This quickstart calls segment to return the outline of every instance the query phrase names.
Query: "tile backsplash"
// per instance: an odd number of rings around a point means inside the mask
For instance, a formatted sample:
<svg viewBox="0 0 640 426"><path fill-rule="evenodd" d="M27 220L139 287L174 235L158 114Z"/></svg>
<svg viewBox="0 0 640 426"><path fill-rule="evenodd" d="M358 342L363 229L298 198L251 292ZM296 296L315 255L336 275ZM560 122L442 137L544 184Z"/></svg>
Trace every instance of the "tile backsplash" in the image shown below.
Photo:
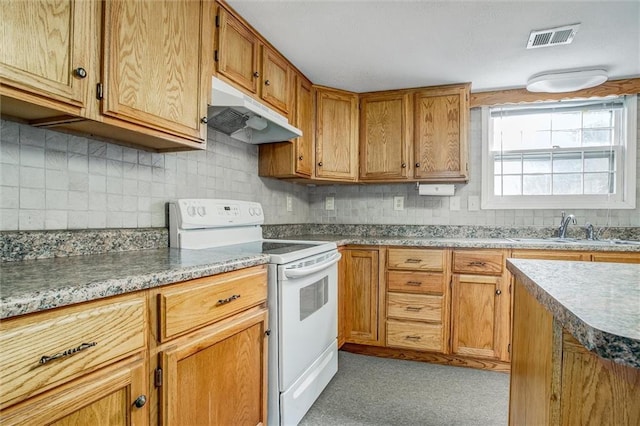
<svg viewBox="0 0 640 426"><path fill-rule="evenodd" d="M37 128L5 120L0 120L0 230L23 230L166 227L165 204L177 198L227 198L259 201L263 204L266 223L305 223L309 215L308 191L305 186L257 177L258 146L241 143L210 129L207 150L159 154L118 145L100 140ZM287 195L292 196L293 212L287 212L285 208Z"/></svg>
<svg viewBox="0 0 640 426"><path fill-rule="evenodd" d="M462 185L457 184L454 197L419 196L415 184L363 185L340 185L318 186L310 189L310 223L333 224L382 224L449 225L538 226L553 226L559 224L561 210L469 210L469 198L479 200L481 191L481 159L482 133L481 112L479 108L471 109L470 144L470 179L468 184ZM611 226L615 227L640 226L640 171L637 176L637 208L632 210L580 209L567 209L577 217L578 225L584 225L587 221L599 227ZM395 195L404 197L404 210L396 211L393 204ZM334 210L325 210L325 197L334 197ZM636 154L640 166L640 148ZM459 209L450 208L459 201Z"/></svg>

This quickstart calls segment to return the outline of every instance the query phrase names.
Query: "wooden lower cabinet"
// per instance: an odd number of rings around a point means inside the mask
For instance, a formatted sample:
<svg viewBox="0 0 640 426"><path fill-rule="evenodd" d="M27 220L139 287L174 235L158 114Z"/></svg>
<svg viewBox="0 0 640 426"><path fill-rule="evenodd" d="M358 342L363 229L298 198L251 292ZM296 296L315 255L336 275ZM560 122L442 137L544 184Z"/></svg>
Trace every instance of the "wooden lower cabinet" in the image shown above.
<svg viewBox="0 0 640 426"><path fill-rule="evenodd" d="M3 426L22 425L89 426L143 426L149 424L147 398L146 367L143 356L138 356L132 359L102 369L8 408L0 413L0 422Z"/></svg>
<svg viewBox="0 0 640 426"><path fill-rule="evenodd" d="M640 424L640 369L614 363L589 351L556 323L550 312L534 299L520 283L515 283L513 335L513 349L511 371L509 417L509 425L605 425L628 426Z"/></svg>
<svg viewBox="0 0 640 426"><path fill-rule="evenodd" d="M201 330L185 338L177 340L160 353L164 380L161 399L161 416L163 425L258 425L266 423L267 385L267 311L263 308L257 308Z"/></svg>
<svg viewBox="0 0 640 426"><path fill-rule="evenodd" d="M613 253L611 252L595 252L591 254L591 260L597 262L627 263L631 263L636 264L640 263L640 253L636 252Z"/></svg>
<svg viewBox="0 0 640 426"><path fill-rule="evenodd" d="M345 342L372 345L384 345L383 331L380 326L381 313L384 309L382 305L385 294L381 294L380 275L380 254L378 248L362 248L352 249L348 248L342 252L343 258L340 266L345 269L339 272L343 281L341 287L342 302L338 306L343 315L342 328Z"/></svg>

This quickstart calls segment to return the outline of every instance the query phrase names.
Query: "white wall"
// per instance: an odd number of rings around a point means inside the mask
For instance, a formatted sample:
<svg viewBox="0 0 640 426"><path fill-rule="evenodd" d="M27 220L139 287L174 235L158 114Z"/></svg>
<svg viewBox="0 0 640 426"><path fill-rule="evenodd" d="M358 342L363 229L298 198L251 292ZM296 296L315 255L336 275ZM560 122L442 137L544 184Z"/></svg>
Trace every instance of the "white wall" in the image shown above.
<svg viewBox="0 0 640 426"><path fill-rule="evenodd" d="M210 129L207 150L160 154L139 150L97 140L33 127L0 119L0 230L20 230L161 227L165 226L165 203L178 198L200 197L254 200L263 203L266 224L305 223L309 217L307 187L257 176L258 146L244 144ZM293 196L293 212L285 212L286 195Z"/></svg>
<svg viewBox="0 0 640 426"><path fill-rule="evenodd" d="M460 210L455 212L450 209L450 197L439 197L419 196L414 184L364 185L341 185L319 186L310 190L310 223L367 224L465 225L541 225L550 226L559 223L560 210L490 210L468 211L468 200L470 196L480 197L481 189L481 151L482 141L481 112L479 107L471 110L470 143L470 182L465 185L456 185L455 196L460 198ZM582 225L588 221L598 226L640 226L640 171L637 175L637 208L633 210L569 210L577 216L578 224ZM393 207L393 196L403 196L405 210L396 212ZM329 211L324 208L326 196L335 196L335 210ZM640 148L636 153L640 167Z"/></svg>

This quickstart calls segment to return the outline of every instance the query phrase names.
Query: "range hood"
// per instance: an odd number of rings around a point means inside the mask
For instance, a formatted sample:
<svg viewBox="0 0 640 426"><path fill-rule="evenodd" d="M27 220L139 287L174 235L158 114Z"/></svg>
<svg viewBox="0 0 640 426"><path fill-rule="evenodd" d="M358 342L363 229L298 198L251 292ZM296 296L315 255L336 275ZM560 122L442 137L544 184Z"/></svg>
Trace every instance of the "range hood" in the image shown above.
<svg viewBox="0 0 640 426"><path fill-rule="evenodd" d="M214 129L226 134L235 139L252 144L256 144L285 141L302 136L302 131L289 124L287 118L264 105L218 78L212 77L212 103L208 106L207 119L208 126Z"/></svg>

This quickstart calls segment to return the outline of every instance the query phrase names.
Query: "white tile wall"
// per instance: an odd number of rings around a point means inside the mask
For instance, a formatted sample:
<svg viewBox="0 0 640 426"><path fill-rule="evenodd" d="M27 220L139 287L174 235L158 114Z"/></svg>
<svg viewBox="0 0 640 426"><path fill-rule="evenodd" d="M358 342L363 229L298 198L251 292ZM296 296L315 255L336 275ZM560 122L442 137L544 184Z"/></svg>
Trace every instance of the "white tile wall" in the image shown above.
<svg viewBox="0 0 640 426"><path fill-rule="evenodd" d="M266 224L306 223L309 216L308 190L305 186L257 177L258 148L232 139L209 128L208 150L160 154L139 150L89 138L36 128L0 119L0 230L80 229L84 228L159 227L165 226L165 203L178 198L203 197L254 200L263 203ZM286 212L286 195L293 195L293 212Z"/></svg>
<svg viewBox="0 0 640 426"><path fill-rule="evenodd" d="M440 197L418 196L415 184L368 185L340 185L318 186L310 190L310 223L366 224L471 225L539 225L552 226L559 222L560 210L468 210L468 197L479 197L481 190L481 114L479 109L473 109L471 113L470 140L470 182L465 185L456 185L455 197L460 197L460 211L450 211L450 197ZM598 226L640 226L640 170L637 174L637 208L633 210L570 210L576 215L579 225L588 221ZM405 210L396 212L393 207L393 196L405 196ZM335 210L328 211L323 207L326 196L335 196ZM640 148L636 153L640 167Z"/></svg>

